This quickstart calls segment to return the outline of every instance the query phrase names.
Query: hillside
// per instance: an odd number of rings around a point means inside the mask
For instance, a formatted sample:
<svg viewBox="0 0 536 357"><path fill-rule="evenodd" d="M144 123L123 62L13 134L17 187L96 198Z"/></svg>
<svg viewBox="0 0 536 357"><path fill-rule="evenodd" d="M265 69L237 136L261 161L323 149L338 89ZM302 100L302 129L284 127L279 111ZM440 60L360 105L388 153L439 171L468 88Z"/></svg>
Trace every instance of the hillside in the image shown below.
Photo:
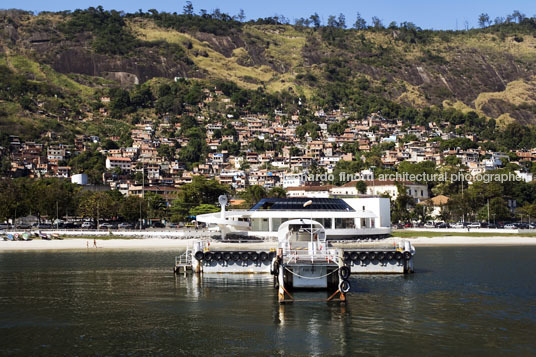
<svg viewBox="0 0 536 357"><path fill-rule="evenodd" d="M205 80L223 80L233 82L241 88L269 93L287 93L313 105L328 109L343 106L359 113L366 100L366 111L374 111L369 98L381 109L396 105L419 110L431 106L447 109L451 107L466 113L474 110L479 116L496 119L500 124L515 121L525 124L536 124L536 22L532 19L467 31L423 31L411 24L388 28L346 29L330 26L318 27L294 26L276 23L269 19L240 23L223 14L202 16L165 14L154 11L126 15L97 8L69 13L43 13L37 16L21 11L8 10L0 13L0 65L21 80L42 84L31 97L33 103L22 104L7 97L0 103L0 115L3 127L42 131L55 125L46 121L61 116L87 118L89 112L98 108L97 98L108 88L118 86L128 88L159 78L172 79L176 77ZM61 123L61 131L85 131L84 126Z"/></svg>

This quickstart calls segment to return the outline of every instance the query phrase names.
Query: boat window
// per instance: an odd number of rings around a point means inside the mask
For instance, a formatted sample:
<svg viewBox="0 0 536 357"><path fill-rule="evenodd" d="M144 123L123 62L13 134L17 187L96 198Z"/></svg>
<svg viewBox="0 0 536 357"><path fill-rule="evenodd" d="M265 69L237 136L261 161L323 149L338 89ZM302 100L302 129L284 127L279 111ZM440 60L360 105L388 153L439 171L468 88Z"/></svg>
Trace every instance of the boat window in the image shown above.
<svg viewBox="0 0 536 357"><path fill-rule="evenodd" d="M355 228L355 222L353 218L336 218L335 221L335 229L351 229Z"/></svg>
<svg viewBox="0 0 536 357"><path fill-rule="evenodd" d="M266 218L253 218L251 221L251 230L254 231L261 231L266 232L264 231L269 231L269 220Z"/></svg>
<svg viewBox="0 0 536 357"><path fill-rule="evenodd" d="M278 231L279 227L285 222L289 220L286 218L272 218L272 230L274 231Z"/></svg>

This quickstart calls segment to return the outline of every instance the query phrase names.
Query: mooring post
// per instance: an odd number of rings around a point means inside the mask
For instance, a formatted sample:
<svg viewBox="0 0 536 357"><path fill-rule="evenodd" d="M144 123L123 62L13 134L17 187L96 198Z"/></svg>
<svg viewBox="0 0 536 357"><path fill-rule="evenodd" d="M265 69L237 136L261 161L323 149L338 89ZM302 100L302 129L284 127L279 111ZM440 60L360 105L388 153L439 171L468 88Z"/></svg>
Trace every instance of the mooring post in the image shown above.
<svg viewBox="0 0 536 357"><path fill-rule="evenodd" d="M337 248L337 261L339 269L344 266L344 262L343 257L344 257L344 253L343 249L339 248L338 250ZM341 303L345 303L346 301L345 293L339 289L340 295L339 293L339 298ZM341 276L339 272L338 276L339 278L339 282L338 286L340 286L340 282Z"/></svg>
<svg viewBox="0 0 536 357"><path fill-rule="evenodd" d="M278 299L279 303L283 304L285 301L285 296L284 277L284 269L283 265L279 265L278 280Z"/></svg>

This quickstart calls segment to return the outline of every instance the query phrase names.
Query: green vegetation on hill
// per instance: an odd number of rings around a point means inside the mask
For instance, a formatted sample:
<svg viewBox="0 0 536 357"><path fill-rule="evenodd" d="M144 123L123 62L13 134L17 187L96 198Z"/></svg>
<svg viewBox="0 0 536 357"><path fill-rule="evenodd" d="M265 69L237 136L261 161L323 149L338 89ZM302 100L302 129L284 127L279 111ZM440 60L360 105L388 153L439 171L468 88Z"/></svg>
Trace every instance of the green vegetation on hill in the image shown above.
<svg viewBox="0 0 536 357"><path fill-rule="evenodd" d="M345 16L331 16L323 26L318 15L298 19L293 27L281 16L243 22L244 15L231 16L220 11L194 13L193 5L187 4L182 15L152 11L129 14L105 10L101 7L32 16L26 12L10 10L0 13L0 24L6 29L0 37L0 72L5 79L0 85L0 125L14 134L30 133L25 137L37 137L46 130L55 129L67 137L93 126L71 120L90 118L99 125L104 123L97 110L108 109L111 116L127 124L139 122L142 116L158 117L181 114L205 99L204 90L220 90L232 100L233 108L213 108L225 115L255 113L272 115L277 108L291 114L299 112L303 131L313 135L317 130L312 113L319 108L326 110L343 108L357 119L378 111L385 117L402 119L405 123L425 125L430 122L448 121L456 133L473 133L483 140L495 141L499 148L528 148L534 146L533 124L536 111L536 36L536 20L515 12L504 19L482 21L483 28L460 31L440 31L424 30L411 23L383 25L376 17L370 26L359 16L352 29L347 28ZM108 107L99 102L100 95L109 95L112 99ZM160 77L189 79L173 82ZM332 131L344 130L331 126Z"/></svg>
<svg viewBox="0 0 536 357"><path fill-rule="evenodd" d="M97 52L115 54L126 54L135 48L139 43L132 34L128 31L124 20L120 12L114 10L110 11L106 11L100 6L96 8L90 8L86 10L77 10L67 15L67 20L59 26L60 30L68 36L68 38L73 39L82 32L92 32L95 37L93 41L93 47Z"/></svg>

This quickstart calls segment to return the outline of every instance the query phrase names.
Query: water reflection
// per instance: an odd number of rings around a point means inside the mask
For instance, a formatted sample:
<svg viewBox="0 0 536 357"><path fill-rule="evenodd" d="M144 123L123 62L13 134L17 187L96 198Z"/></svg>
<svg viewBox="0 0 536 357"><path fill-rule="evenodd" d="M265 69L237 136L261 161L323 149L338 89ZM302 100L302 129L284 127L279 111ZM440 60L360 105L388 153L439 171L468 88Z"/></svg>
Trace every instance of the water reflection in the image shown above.
<svg viewBox="0 0 536 357"><path fill-rule="evenodd" d="M536 353L533 333L536 329L536 283L531 274L536 270L535 247L506 247L486 248L419 248L416 274L408 276L351 276L352 290L346 305L321 302L300 302L279 306L270 275L202 275L175 276L169 269L177 252L169 251L152 252L52 253L5 253L0 255L0 354L41 355L83 355L154 354L163 355L186 354L226 355L235 354L346 355L359 353L400 355L432 350L439 354L494 354L507 352L524 355ZM295 292L297 298L326 298L326 292Z"/></svg>

